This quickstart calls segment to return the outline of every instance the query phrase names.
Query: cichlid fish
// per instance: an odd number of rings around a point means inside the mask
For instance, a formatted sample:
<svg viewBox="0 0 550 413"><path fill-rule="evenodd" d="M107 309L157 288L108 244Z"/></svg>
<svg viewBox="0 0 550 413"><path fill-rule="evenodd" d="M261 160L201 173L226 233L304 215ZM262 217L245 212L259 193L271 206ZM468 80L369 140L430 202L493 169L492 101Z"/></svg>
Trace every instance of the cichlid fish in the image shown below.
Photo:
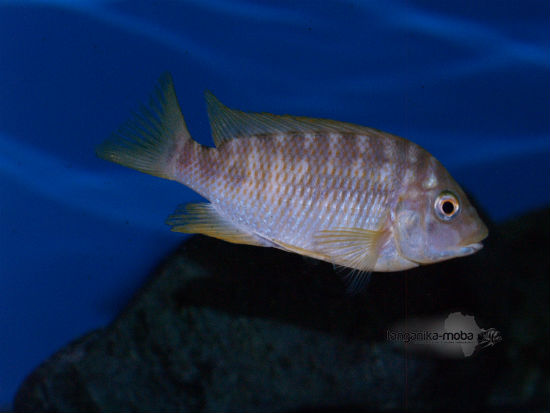
<svg viewBox="0 0 550 413"><path fill-rule="evenodd" d="M248 113L228 108L207 91L206 98L215 147L206 147L192 140L179 107L170 75L166 74L160 80L149 106L145 107L97 150L99 157L155 176L177 181L189 187L211 202L182 205L167 220L173 231L203 234L235 243L278 248L356 270L355 283L370 271L397 271L471 254L481 249L488 230L460 187L441 164L420 146L403 138L371 128L331 120L262 113Z"/></svg>

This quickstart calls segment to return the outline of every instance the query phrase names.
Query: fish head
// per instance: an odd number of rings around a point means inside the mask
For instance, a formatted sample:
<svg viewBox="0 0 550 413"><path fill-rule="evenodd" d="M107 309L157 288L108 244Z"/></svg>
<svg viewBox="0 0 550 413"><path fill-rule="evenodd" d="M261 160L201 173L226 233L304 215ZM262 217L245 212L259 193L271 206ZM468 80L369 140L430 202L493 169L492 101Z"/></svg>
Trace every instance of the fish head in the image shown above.
<svg viewBox="0 0 550 413"><path fill-rule="evenodd" d="M398 252L403 258L418 264L428 264L473 254L482 248L481 241L489 235L487 228L461 188L442 165L434 158L430 156L428 162L418 167L415 180L405 188L400 196L392 216L394 235Z"/></svg>

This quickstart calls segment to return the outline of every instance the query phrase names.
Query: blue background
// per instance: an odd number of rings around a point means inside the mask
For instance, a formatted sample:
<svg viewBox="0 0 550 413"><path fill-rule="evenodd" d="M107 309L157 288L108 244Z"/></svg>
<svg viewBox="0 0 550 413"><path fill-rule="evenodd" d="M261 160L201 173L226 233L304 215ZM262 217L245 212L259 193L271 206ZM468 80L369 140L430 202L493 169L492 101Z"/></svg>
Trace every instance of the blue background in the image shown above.
<svg viewBox="0 0 550 413"><path fill-rule="evenodd" d="M436 156L496 222L550 202L550 92L549 1L302 2L203 1L175 2L122 1L0 1L0 407L8 408L18 384L39 363L69 341L112 320L162 257L166 256L184 237L170 232L163 222L179 203L200 199L185 187L96 159L94 149L146 100L160 74L170 70L192 136L203 144L212 144L202 91L209 88L227 105L245 110L332 118L374 127L412 139Z"/></svg>

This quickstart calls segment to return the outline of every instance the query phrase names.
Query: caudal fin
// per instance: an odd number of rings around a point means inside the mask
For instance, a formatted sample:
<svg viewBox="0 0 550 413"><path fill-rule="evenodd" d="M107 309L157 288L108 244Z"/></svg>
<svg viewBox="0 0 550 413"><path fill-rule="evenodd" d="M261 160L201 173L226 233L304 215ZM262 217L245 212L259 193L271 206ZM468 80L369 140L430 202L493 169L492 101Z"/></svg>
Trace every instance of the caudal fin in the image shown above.
<svg viewBox="0 0 550 413"><path fill-rule="evenodd" d="M191 139L177 100L171 75L167 73L161 77L155 90L150 99L149 105L143 106L138 112L107 140L96 148L96 152L99 157L155 176L170 179L174 179L170 166L170 161L173 155L177 150L178 144Z"/></svg>

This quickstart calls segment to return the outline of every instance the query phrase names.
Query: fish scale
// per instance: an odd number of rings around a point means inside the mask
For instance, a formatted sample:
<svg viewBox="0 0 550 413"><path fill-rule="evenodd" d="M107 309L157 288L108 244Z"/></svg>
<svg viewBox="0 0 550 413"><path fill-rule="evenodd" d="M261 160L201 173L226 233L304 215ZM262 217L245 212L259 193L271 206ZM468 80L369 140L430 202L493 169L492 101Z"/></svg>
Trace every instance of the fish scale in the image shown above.
<svg viewBox="0 0 550 413"><path fill-rule="evenodd" d="M309 248L313 246L312 233L316 228L323 226L376 228L385 209L390 203L398 183L397 179L390 180L391 172L385 181L378 182L379 174L373 174L371 179L365 179L363 174L352 175L348 165L356 159L362 172L369 161L362 154L376 152L369 149L358 151L353 150L359 145L367 147L374 145L366 136L317 135L315 145L306 147L304 136L296 134L292 136L269 136L235 139L218 148L219 152L205 151L206 156L212 155L210 161L202 163L208 169L197 174L204 176L214 169L218 173L210 174L210 180L203 188L197 187L193 188L208 199L216 199L215 205L232 219L242 223L255 233L289 243L298 243L298 247ZM358 194L371 194L360 198ZM181 181L189 185L183 177Z"/></svg>
<svg viewBox="0 0 550 413"><path fill-rule="evenodd" d="M157 176L177 181L196 191L210 202L181 206L166 220L175 232L200 233L236 243L275 247L358 270L361 275L371 271L396 271L473 253L481 248L480 242L487 234L487 229L459 186L440 163L420 146L403 138L374 129L337 121L263 113L248 113L228 108L208 92L206 96L215 148L200 145L191 138L180 110L170 75L162 78L149 106L143 109L97 149L99 157ZM351 281L352 285L362 284L363 276L358 274Z"/></svg>

